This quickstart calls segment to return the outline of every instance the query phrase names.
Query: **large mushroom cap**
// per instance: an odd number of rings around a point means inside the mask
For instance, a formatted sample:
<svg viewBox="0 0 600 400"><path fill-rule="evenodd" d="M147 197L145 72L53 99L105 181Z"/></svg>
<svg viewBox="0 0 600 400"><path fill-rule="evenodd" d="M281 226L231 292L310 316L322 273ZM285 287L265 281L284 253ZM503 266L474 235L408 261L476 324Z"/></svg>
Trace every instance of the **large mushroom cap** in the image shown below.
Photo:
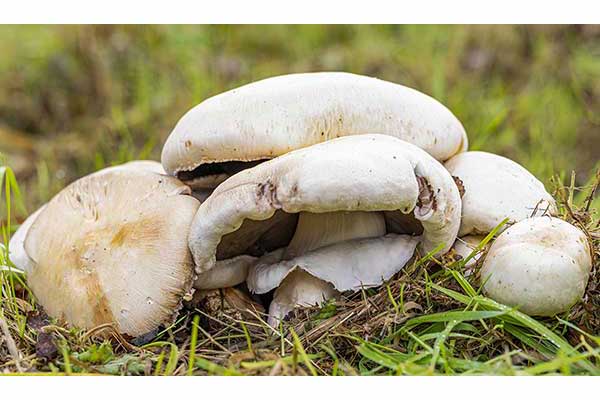
<svg viewBox="0 0 600 400"><path fill-rule="evenodd" d="M592 265L590 246L586 236L581 230L562 220L550 217L537 217L523 220L504 231L492 244L483 263L481 277L484 283L484 292L493 299L511 306L518 306L521 311L533 315L553 315L567 310L583 296Z"/></svg>
<svg viewBox="0 0 600 400"><path fill-rule="evenodd" d="M471 234L486 234L490 232L507 217L510 222L517 222L534 215L553 214L557 211L554 200L545 189L543 184L529 172L517 163L504 157L482 151L471 151L456 155L445 163L445 166L452 175L461 181L464 191L462 198L462 219L459 236Z"/></svg>
<svg viewBox="0 0 600 400"><path fill-rule="evenodd" d="M372 132L391 135L414 144L423 149L435 158L443 161L468 148L467 136L460 122L447 108L434 99L413 89L374 78L339 72L321 72L279 76L252 83L207 99L184 115L167 140L162 153L162 162L168 174L179 174L181 179L191 181L201 175L206 179L199 185L214 186L233 173L245 168L244 164L273 158L291 151L342 136L354 135ZM185 173L197 169L194 174Z"/></svg>
<svg viewBox="0 0 600 400"><path fill-rule="evenodd" d="M29 229L46 205L45 204L33 213L23 222L12 236L9 245L9 255L12 262L16 267L28 273L30 272L33 264L26 252L24 246L25 239ZM120 165L106 168L96 173L103 173L117 169L129 169L142 170L159 174L166 174L163 167L159 162L148 160L135 160Z"/></svg>
<svg viewBox="0 0 600 400"><path fill-rule="evenodd" d="M25 249L34 264L28 276L28 281L39 302L50 315L63 319L73 325L87 328L106 323L113 323L118 331L134 336L147 333L172 319L184 296L190 289L193 278L193 263L187 245L187 234L199 202L189 195L189 188L176 179L140 168L125 168L113 167L85 177L71 184L51 200L32 225L25 240Z"/></svg>
<svg viewBox="0 0 600 400"><path fill-rule="evenodd" d="M364 211L384 215L388 233L402 233L403 220L410 213L422 231L422 248L428 252L443 243L442 251L447 251L454 243L460 222L460 196L452 178L442 165L422 150L411 144L389 136L379 135L362 135L341 138L292 152L234 175L220 185L198 210L190 232L190 247L199 272L205 272L214 267L219 252L221 259L237 256L247 251L265 231L271 229L273 219L286 220L280 216L296 213L315 214ZM236 253L220 251L220 242L236 243L235 236L243 234L246 248L240 247ZM364 222L376 230L379 216ZM290 240L288 235L287 243L279 243L275 248L287 245ZM351 237L371 237L374 235L356 235ZM297 221L293 218L291 222L292 228ZM313 224L320 223L317 217Z"/></svg>

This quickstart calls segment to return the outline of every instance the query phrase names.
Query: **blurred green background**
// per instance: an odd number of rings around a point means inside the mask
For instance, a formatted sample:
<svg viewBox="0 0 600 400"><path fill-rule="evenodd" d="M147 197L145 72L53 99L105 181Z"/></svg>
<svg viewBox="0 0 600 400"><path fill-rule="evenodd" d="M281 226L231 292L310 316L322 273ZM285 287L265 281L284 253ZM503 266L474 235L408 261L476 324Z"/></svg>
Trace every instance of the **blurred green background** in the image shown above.
<svg viewBox="0 0 600 400"><path fill-rule="evenodd" d="M179 118L193 105L214 94L258 79L285 73L327 70L341 70L373 76L411 86L440 100L458 116L470 136L471 149L482 149L508 156L524 165L547 184L554 172L566 177L576 170L578 185L585 185L594 175L600 160L600 26L244 26L0 26L0 150L4 159L16 172L30 211L75 178L101 167L135 158L159 159L162 143Z"/></svg>

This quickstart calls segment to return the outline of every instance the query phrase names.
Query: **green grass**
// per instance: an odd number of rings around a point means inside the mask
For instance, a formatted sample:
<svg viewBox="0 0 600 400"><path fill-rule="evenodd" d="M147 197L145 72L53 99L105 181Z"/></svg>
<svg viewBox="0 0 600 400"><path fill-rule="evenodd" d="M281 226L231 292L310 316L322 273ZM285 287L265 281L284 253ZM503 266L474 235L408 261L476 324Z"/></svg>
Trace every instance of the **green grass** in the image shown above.
<svg viewBox="0 0 600 400"><path fill-rule="evenodd" d="M108 165L141 158L159 158L162 143L181 115L204 98L253 80L284 73L323 70L341 70L376 76L417 88L443 102L461 119L468 133L472 149L481 149L505 155L524 165L544 182L561 204L561 216L570 221L577 220L591 231L597 254L599 221L600 197L589 195L600 168L600 117L600 30L594 27L550 26L165 26L1 26L0 31L0 178L0 265L9 266L7 241L22 219L75 178ZM253 375L276 374L316 375L477 374L528 375L553 374L594 375L600 374L600 283L597 260L585 301L556 318L532 318L482 296L475 278L460 274L465 261L439 260L426 255L378 290L370 289L328 304L320 309L302 309L278 330L271 329L260 315L243 314L224 303L217 310L189 306L171 326L165 327L151 343L135 345L114 332L99 340L92 332L75 329L41 318L22 274L14 271L0 271L1 315L19 352L17 361L5 343L0 344L0 373L175 375ZM42 328L31 322L43 319Z"/></svg>

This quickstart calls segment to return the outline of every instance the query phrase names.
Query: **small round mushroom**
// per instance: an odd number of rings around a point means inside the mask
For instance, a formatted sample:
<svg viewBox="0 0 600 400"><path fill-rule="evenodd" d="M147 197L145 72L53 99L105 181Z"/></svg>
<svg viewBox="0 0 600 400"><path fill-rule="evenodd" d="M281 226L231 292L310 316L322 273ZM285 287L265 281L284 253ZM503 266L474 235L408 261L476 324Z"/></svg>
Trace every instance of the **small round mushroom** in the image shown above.
<svg viewBox="0 0 600 400"><path fill-rule="evenodd" d="M583 297L592 266L591 249L586 235L578 228L560 219L551 217L536 217L522 220L504 231L492 244L484 261L481 271L481 278L484 283L483 289L486 295L499 302L516 307L521 311L531 315L549 316L566 311Z"/></svg>
<svg viewBox="0 0 600 400"><path fill-rule="evenodd" d="M300 269L314 277L332 284L337 291L354 290L380 284L402 268L411 257L418 242L426 253L443 244L440 252L446 252L455 240L460 222L460 196L452 178L442 165L418 147L393 137L381 135L361 135L340 138L295 151L238 173L223 182L199 208L190 231L190 247L200 275L216 272L223 261L244 255L260 257L249 269L248 287L258 294L279 287L278 298L288 298L303 304L316 298L314 292L306 293L308 301L290 284L283 285L286 278L298 279L294 271ZM333 292L323 289L323 299ZM290 305L279 303L283 310Z"/></svg>
<svg viewBox="0 0 600 400"><path fill-rule="evenodd" d="M28 282L39 302L50 315L64 320L72 325L87 328L110 322L119 332L133 336L143 335L172 320L185 296L189 294L194 276L193 262L187 244L187 233L199 204L190 194L190 189L176 179L140 168L112 167L84 177L71 184L52 199L31 225L25 239L25 251L33 263L28 274Z"/></svg>
<svg viewBox="0 0 600 400"><path fill-rule="evenodd" d="M484 235L490 232L506 218L509 218L509 223L514 223L534 215L555 214L556 210L555 202L551 195L546 191L543 184L524 168L515 162L504 157L482 151L470 151L456 155L445 163L445 168L456 178L458 184L464 192L462 196L462 219L459 232L459 236L474 234Z"/></svg>
<svg viewBox="0 0 600 400"><path fill-rule="evenodd" d="M228 177L242 170L291 151L342 136L357 135L369 132L391 135L417 145L438 160L443 161L462 151L466 151L468 144L463 126L447 108L434 99L411 88L369 77L339 72L321 72L277 76L240 87L205 100L182 117L165 143L162 154L162 162L169 174L176 175L194 189L212 189Z"/></svg>

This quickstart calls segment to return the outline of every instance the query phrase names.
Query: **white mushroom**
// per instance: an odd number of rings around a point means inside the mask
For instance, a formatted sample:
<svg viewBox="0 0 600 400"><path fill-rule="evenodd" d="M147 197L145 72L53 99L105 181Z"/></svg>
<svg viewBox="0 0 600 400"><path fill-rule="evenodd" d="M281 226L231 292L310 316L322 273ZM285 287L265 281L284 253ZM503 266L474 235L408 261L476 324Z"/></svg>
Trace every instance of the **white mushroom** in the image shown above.
<svg viewBox="0 0 600 400"><path fill-rule="evenodd" d="M87 328L111 322L119 332L133 336L142 335L173 319L185 295L189 293L193 279L193 263L187 245L187 235L191 222L199 204L190 194L190 189L174 178L137 168L114 167L81 178L63 190L49 202L31 226L25 240L25 250L33 263L28 274L28 282L39 302L50 315L64 320L72 325Z"/></svg>
<svg viewBox="0 0 600 400"><path fill-rule="evenodd" d="M504 231L492 244L484 261L481 271L481 278L484 283L484 292L494 300L512 306L517 306L519 310L531 315L550 316L567 310L583 297L592 265L590 245L585 234L578 228L560 219L549 217L536 217L522 220Z"/></svg>
<svg viewBox="0 0 600 400"><path fill-rule="evenodd" d="M222 183L200 207L192 225L189 241L199 273L216 271L223 260L249 253L251 248L262 249L262 257L250 269L249 288L260 294L279 286L279 299L295 299L299 305L315 299L314 290L306 292L307 298L302 298L302 291L289 293L281 285L285 278L298 269L333 285L337 291L354 290L379 284L402 268L411 257L418 241L426 253L441 245L441 252L447 251L455 240L460 222L460 196L452 178L442 165L422 150L406 142L385 135L362 135L341 138L295 151L238 173ZM260 242L274 228L273 218L290 228L279 228L279 242ZM236 243L237 253L219 249L222 243ZM300 217L291 220L283 216L297 213ZM281 310L294 305L278 303ZM419 230L407 231L402 228L417 226ZM418 239L402 233L422 234ZM327 290L322 295L323 300L333 292ZM235 240L239 231L244 240Z"/></svg>
<svg viewBox="0 0 600 400"><path fill-rule="evenodd" d="M279 76L252 83L207 99L188 112L179 122L167 140L162 153L162 161L168 173L176 175L193 188L213 188L229 176L241 170L296 149L302 148L342 136L358 135L370 132L391 135L414 144L423 149L438 160L445 160L468 148L467 136L460 122L447 108L434 99L413 89L374 78L339 72L321 72Z"/></svg>
<svg viewBox="0 0 600 400"><path fill-rule="evenodd" d="M512 160L494 154L478 151L471 151L458 154L446 162L445 166L452 175L460 180L464 190L462 198L462 218L459 236L463 236L471 234L488 234L507 217L511 224L535 215L556 214L556 207L553 198L545 189L543 184L524 168Z"/></svg>
<svg viewBox="0 0 600 400"><path fill-rule="evenodd" d="M268 322L270 326L277 326L281 320L293 310L296 306L303 306L307 307L321 304L328 299L338 296L339 292L335 290L332 284L317 278L313 276L301 269L295 269L283 280L275 291L269 307Z"/></svg>
<svg viewBox="0 0 600 400"><path fill-rule="evenodd" d="M208 290L232 287L245 281L250 267L256 263L258 258L247 255L240 255L233 258L217 261L214 268L198 275L193 286L197 289Z"/></svg>

